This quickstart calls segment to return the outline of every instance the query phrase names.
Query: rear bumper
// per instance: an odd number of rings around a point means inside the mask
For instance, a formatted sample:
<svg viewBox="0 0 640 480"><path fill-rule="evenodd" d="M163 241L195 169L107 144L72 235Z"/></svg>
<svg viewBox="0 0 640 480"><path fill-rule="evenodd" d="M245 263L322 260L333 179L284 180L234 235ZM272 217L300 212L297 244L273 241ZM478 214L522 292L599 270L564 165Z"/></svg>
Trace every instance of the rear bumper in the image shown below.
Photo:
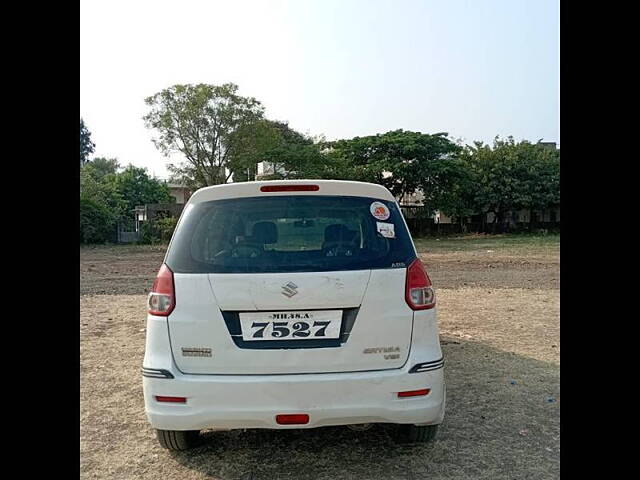
<svg viewBox="0 0 640 480"><path fill-rule="evenodd" d="M410 364L403 369L382 371L326 374L266 375L186 375L173 370L174 379L142 377L146 414L151 425L156 429L175 430L266 428L278 429L301 428L368 423L391 423L424 425L441 423L444 415L445 395L443 369L409 374ZM304 425L280 425L275 422L276 414L308 413L310 422ZM397 398L397 392L430 388L430 394L421 397ZM160 403L155 400L155 395L187 397L186 404Z"/></svg>

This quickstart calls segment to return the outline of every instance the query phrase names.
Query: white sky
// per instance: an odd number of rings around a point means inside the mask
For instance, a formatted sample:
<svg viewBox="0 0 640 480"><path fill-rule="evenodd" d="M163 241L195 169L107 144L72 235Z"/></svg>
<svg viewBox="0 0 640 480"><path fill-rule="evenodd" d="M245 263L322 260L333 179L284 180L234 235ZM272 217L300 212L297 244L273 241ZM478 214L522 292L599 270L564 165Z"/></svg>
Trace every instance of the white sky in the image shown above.
<svg viewBox="0 0 640 480"><path fill-rule="evenodd" d="M299 131L332 139L375 134L399 128L430 133L445 131L456 139L492 141L494 135L559 142L559 0L261 0L155 1L81 0L81 74L80 111L96 145L95 156L117 157L121 164L133 163L165 178L167 160L156 149L141 117L146 113L144 98L175 83L237 83L242 95L254 96L265 105L267 118L287 121Z"/></svg>

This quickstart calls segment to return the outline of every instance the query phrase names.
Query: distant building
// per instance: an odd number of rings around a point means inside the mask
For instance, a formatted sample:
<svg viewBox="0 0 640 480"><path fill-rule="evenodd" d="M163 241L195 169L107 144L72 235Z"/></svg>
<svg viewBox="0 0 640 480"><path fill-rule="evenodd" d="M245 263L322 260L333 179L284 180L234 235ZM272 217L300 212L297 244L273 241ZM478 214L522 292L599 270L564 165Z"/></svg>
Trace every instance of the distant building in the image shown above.
<svg viewBox="0 0 640 480"><path fill-rule="evenodd" d="M166 183L170 191L170 196L174 197L176 204L185 204L188 200L193 192L185 186L177 183Z"/></svg>
<svg viewBox="0 0 640 480"><path fill-rule="evenodd" d="M284 166L280 165L270 162L259 162L257 165L257 171L256 175L255 180L260 180L268 176L276 174L281 174L283 175L287 173Z"/></svg>

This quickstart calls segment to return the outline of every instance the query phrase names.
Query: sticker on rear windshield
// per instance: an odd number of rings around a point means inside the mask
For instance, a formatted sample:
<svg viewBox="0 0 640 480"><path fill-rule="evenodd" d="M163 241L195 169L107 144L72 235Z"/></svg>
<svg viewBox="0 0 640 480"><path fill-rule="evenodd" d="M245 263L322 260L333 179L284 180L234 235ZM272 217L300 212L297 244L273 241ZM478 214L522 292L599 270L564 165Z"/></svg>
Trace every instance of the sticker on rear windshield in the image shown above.
<svg viewBox="0 0 640 480"><path fill-rule="evenodd" d="M385 204L376 201L371 204L370 209L371 214L378 220L387 220L390 216L390 212L388 208Z"/></svg>
<svg viewBox="0 0 640 480"><path fill-rule="evenodd" d="M390 223L376 222L377 226L377 230L383 237L388 238L395 238L394 224Z"/></svg>

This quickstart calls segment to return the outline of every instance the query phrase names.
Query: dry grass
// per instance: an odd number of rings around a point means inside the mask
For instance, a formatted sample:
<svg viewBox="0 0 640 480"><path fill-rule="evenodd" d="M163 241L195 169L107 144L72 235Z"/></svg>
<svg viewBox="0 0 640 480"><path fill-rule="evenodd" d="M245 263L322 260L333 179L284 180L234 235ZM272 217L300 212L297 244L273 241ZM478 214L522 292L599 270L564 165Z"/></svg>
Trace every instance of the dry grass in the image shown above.
<svg viewBox="0 0 640 480"><path fill-rule="evenodd" d="M341 478L368 479L546 479L559 477L559 291L547 281L542 287L521 286L518 277L510 287L495 288L492 283L508 282L506 271L498 282L488 273L488 282L460 288L458 284L434 272L438 293L440 327L444 353L448 400L445 420L434 443L420 446L400 446L393 441L391 427L379 426L363 434L335 427L310 430L226 432L206 433L204 445L188 453L171 453L159 447L144 415L140 371L144 350L145 295L81 295L81 478L151 479L164 478L195 479L330 479ZM139 249L124 255L118 249L110 255L119 257L120 266L139 271L149 267L140 264ZM109 251L101 250L99 259L109 264ZM100 264L85 252L83 263ZM528 275L544 275L531 266ZM117 281L104 289L122 289ZM109 275L101 276L100 282L109 282ZM87 278L97 286L99 280ZM527 261L526 250L520 257Z"/></svg>

